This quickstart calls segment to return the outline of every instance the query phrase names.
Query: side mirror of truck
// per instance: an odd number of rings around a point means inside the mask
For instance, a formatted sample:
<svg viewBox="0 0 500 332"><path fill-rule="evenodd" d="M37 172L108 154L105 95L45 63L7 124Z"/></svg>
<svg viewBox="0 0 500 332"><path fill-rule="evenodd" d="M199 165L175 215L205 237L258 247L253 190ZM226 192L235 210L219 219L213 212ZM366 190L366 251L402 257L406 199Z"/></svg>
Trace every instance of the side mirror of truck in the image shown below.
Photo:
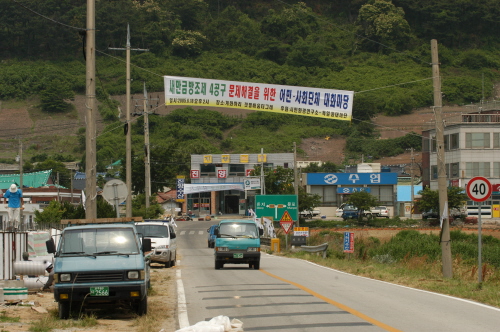
<svg viewBox="0 0 500 332"><path fill-rule="evenodd" d="M176 238L176 234L172 232L170 232L170 239L175 239Z"/></svg>
<svg viewBox="0 0 500 332"><path fill-rule="evenodd" d="M218 227L215 227L214 231L214 235L217 237L219 237L219 231Z"/></svg>
<svg viewBox="0 0 500 332"><path fill-rule="evenodd" d="M259 228L259 236L263 236L264 232L265 231L261 228Z"/></svg>
<svg viewBox="0 0 500 332"><path fill-rule="evenodd" d="M151 239L149 238L143 238L142 241L142 249L143 253L147 252L152 250L151 243Z"/></svg>
<svg viewBox="0 0 500 332"><path fill-rule="evenodd" d="M46 243L47 252L50 253L54 253L56 252L55 243L52 237L51 239L47 240Z"/></svg>

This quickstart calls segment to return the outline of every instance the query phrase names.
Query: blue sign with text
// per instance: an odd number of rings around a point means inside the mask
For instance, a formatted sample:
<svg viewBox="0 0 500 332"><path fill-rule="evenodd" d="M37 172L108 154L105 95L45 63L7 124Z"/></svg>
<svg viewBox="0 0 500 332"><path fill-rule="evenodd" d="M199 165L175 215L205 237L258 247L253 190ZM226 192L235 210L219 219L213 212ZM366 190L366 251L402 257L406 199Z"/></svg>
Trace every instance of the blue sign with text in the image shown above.
<svg viewBox="0 0 500 332"><path fill-rule="evenodd" d="M397 184L397 173L307 173L307 185L386 185Z"/></svg>

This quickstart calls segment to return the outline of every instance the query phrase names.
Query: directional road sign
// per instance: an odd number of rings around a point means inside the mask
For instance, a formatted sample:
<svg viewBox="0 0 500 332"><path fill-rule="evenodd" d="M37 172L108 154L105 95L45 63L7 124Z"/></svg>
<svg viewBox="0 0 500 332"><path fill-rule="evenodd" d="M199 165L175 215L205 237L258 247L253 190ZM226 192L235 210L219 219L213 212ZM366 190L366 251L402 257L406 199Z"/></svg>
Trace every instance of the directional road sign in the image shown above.
<svg viewBox="0 0 500 332"><path fill-rule="evenodd" d="M483 177L473 177L468 183L466 189L467 194L471 200L478 202L482 202L486 200L491 196L492 192L492 186L489 180Z"/></svg>
<svg viewBox="0 0 500 332"><path fill-rule="evenodd" d="M275 220L283 220L284 216L286 221L289 218L294 221L298 220L298 206L297 195L256 195L255 202L256 207L255 211L258 218L265 217L271 217ZM287 211L288 216L284 215Z"/></svg>

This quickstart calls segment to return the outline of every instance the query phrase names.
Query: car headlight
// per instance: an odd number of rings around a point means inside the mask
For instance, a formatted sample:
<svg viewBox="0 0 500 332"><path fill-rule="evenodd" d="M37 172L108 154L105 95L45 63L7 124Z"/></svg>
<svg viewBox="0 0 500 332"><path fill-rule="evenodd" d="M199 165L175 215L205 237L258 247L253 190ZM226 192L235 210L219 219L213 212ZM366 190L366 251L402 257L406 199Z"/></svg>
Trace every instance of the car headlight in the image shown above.
<svg viewBox="0 0 500 332"><path fill-rule="evenodd" d="M127 275L128 279L139 279L140 274L139 271L128 271Z"/></svg>
<svg viewBox="0 0 500 332"><path fill-rule="evenodd" d="M260 252L260 247L251 247L247 248L247 251L250 252Z"/></svg>
<svg viewBox="0 0 500 332"><path fill-rule="evenodd" d="M229 248L227 247L216 247L216 251L229 251Z"/></svg>
<svg viewBox="0 0 500 332"><path fill-rule="evenodd" d="M71 274L67 273L61 273L63 274L59 274L59 281L62 282L70 282L71 280Z"/></svg>

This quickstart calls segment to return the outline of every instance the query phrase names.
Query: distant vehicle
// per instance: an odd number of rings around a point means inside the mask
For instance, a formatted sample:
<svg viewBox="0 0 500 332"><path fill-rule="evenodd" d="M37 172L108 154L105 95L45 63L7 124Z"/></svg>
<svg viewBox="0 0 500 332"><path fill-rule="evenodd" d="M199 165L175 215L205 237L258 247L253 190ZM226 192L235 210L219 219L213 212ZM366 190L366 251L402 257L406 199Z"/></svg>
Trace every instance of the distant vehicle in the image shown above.
<svg viewBox="0 0 500 332"><path fill-rule="evenodd" d="M300 216L306 218L310 218L318 216L321 214L320 210L305 210L300 212Z"/></svg>
<svg viewBox="0 0 500 332"><path fill-rule="evenodd" d="M422 213L422 219L425 220L431 218L431 219L435 219L439 218L439 213L432 210L425 212Z"/></svg>
<svg viewBox="0 0 500 332"><path fill-rule="evenodd" d="M151 239L152 252L150 256L151 262L163 264L168 268L176 265L176 234L172 224L163 220L146 220L143 222L137 222L136 224L137 232L145 238Z"/></svg>
<svg viewBox="0 0 500 332"><path fill-rule="evenodd" d="M381 217L389 218L389 214L388 211L387 206L376 206L371 209L371 211L374 216Z"/></svg>
<svg viewBox="0 0 500 332"><path fill-rule="evenodd" d="M359 219L359 214L360 212L358 208L351 205L347 205L343 207L342 219L345 221L349 219ZM368 211L364 211L363 210L361 218L362 217L369 219L373 218L373 216L372 212Z"/></svg>
<svg viewBox="0 0 500 332"><path fill-rule="evenodd" d="M341 206L336 209L336 217L342 217L344 207L348 204L344 203L342 204L341 205Z"/></svg>
<svg viewBox="0 0 500 332"><path fill-rule="evenodd" d="M221 269L226 263L235 264L248 264L251 269L260 270L260 259L261 255L260 240L260 236L263 235L263 229L260 229L253 220L236 219L234 220L221 220L218 226L215 230L216 237L214 254L215 262L215 269Z"/></svg>
<svg viewBox="0 0 500 332"><path fill-rule="evenodd" d="M217 225L218 224L210 226L207 230L208 236L208 248L214 248L215 244L216 235L215 234L215 229L219 226Z"/></svg>

